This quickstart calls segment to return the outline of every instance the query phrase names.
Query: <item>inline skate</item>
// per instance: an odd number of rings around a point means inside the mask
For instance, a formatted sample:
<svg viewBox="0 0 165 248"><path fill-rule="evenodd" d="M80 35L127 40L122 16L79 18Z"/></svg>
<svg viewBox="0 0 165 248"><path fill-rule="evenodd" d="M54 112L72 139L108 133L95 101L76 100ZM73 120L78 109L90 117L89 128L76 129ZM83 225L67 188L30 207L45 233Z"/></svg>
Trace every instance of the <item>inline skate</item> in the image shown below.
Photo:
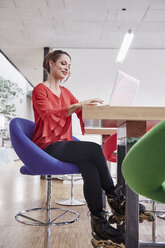
<svg viewBox="0 0 165 248"><path fill-rule="evenodd" d="M125 240L125 236L122 232L115 228L111 226L106 217L106 215L104 211L101 212L101 213L96 216L91 215L91 222L92 234L93 238L91 241L91 243L94 248L125 248L124 242Z"/></svg>
<svg viewBox="0 0 165 248"><path fill-rule="evenodd" d="M107 194L107 200L111 209L112 213L112 214L109 218L109 222L112 224L116 223L117 224L122 224L125 219L125 197L122 192L121 187L122 186L117 186L113 188L111 194ZM140 204L139 205L139 222L141 223L145 220L149 221L151 222L155 220L154 214L148 211L146 211L146 207L144 205Z"/></svg>

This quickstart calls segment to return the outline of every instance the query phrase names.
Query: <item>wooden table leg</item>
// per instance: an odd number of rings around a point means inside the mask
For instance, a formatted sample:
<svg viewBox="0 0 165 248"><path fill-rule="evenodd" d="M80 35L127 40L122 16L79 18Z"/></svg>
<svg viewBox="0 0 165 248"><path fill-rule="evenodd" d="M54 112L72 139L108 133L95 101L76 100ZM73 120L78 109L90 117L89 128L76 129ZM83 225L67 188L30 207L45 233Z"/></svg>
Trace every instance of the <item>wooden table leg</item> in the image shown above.
<svg viewBox="0 0 165 248"><path fill-rule="evenodd" d="M117 180L118 184L123 186L123 192L126 196L126 206L125 215L126 213L125 225L123 224L122 226L118 225L118 228L124 230L125 228L126 232L126 247L129 248L139 248L139 229L138 225L139 221L138 222L139 216L139 206L138 201L139 203L139 198L137 194L136 194L126 185L123 177L121 171L122 162L126 154L130 148L132 145L133 147L134 142L130 145L128 142L127 138L121 138L118 142L118 163L117 176Z"/></svg>
<svg viewBox="0 0 165 248"><path fill-rule="evenodd" d="M130 121L132 122L126 122L119 126L118 133L118 162L117 177L118 177L117 181L119 185L123 185L123 192L125 193L126 197L125 222L125 226L124 225L119 229L124 229L124 226L125 227L126 235L126 242L125 246L128 248L139 248L139 199L138 195L133 192L126 184L125 186L124 178L123 178L121 170L122 162L125 156L129 150L136 142L137 138L141 137L145 132L146 131L146 127L145 122L137 122Z"/></svg>

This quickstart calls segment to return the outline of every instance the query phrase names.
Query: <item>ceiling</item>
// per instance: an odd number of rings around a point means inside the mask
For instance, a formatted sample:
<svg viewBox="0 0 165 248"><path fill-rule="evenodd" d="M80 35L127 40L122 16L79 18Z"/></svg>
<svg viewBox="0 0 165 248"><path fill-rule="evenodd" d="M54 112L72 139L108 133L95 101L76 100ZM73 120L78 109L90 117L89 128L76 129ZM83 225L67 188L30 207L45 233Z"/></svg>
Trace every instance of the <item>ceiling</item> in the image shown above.
<svg viewBox="0 0 165 248"><path fill-rule="evenodd" d="M135 36L131 49L165 49L165 0L34 0L0 0L0 45L1 49L6 55L16 66L29 81L34 85L41 81L43 74L42 69L43 51L43 47L92 49L105 49L110 48L115 49L119 49L125 32L130 29L134 32Z"/></svg>

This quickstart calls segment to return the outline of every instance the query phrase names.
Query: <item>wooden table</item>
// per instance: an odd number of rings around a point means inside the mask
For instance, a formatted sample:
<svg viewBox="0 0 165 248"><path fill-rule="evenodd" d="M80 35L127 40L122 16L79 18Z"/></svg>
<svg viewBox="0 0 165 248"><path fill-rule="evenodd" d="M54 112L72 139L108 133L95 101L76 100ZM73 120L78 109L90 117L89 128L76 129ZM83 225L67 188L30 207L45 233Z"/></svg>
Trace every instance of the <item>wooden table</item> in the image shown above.
<svg viewBox="0 0 165 248"><path fill-rule="evenodd" d="M126 203L126 220L125 224L126 232L126 248L134 248L165 247L165 243L158 242L152 243L143 242L139 242L139 199L138 195L133 192L125 183L121 171L121 165L125 155L138 138L145 134L146 130L153 127L157 123L161 120L165 119L165 107L134 107L112 106L83 106L82 112L84 124L86 129L92 128L100 130L111 128L117 128L118 159L117 174L117 178L118 184L125 185ZM101 130L97 133L100 134Z"/></svg>

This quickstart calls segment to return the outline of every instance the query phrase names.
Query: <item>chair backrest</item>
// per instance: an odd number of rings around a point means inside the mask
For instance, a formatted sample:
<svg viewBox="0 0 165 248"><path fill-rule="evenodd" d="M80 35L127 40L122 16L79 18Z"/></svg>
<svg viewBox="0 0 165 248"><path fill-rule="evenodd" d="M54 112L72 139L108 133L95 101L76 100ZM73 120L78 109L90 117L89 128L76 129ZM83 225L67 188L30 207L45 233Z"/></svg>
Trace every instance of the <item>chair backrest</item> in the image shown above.
<svg viewBox="0 0 165 248"><path fill-rule="evenodd" d="M145 196L151 199L165 203L165 120L162 121L146 133L129 151L123 161L122 166L122 172L125 179L128 185L131 189L137 193Z"/></svg>
<svg viewBox="0 0 165 248"><path fill-rule="evenodd" d="M71 163L66 163L54 158L45 152L41 149L35 144L31 140L34 129L34 122L21 118L15 118L11 120L10 125L10 135L12 144L14 149L18 156L22 161L25 165L21 168L21 173L25 174L36 175L48 175L57 174L55 175L70 174L79 173L78 169L76 165Z"/></svg>
<svg viewBox="0 0 165 248"><path fill-rule="evenodd" d="M108 137L104 143L103 147L103 151L104 155L107 160L112 162L116 162L116 159L114 159L118 156L112 156L115 150L116 152L117 148L117 133L114 134L109 137Z"/></svg>

